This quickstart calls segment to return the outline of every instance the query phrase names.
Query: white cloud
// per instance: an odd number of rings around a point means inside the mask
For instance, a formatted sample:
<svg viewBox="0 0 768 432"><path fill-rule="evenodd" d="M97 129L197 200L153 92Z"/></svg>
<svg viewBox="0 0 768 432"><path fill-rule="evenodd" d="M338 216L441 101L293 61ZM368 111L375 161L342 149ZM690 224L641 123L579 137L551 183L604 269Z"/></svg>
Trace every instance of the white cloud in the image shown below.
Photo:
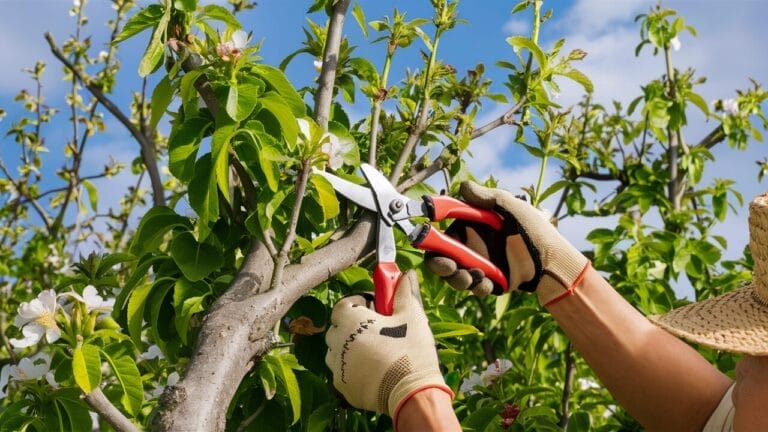
<svg viewBox="0 0 768 432"><path fill-rule="evenodd" d="M631 25L635 17L640 13L647 11L649 6L656 3L645 0L577 0L569 10L567 15L559 21L561 26L573 33L594 36L594 35L613 32L616 26L624 26Z"/></svg>
<svg viewBox="0 0 768 432"><path fill-rule="evenodd" d="M531 26L529 21L525 19L514 17L505 23L503 27L503 32L506 34L510 34L514 35L519 34L526 34L531 31Z"/></svg>

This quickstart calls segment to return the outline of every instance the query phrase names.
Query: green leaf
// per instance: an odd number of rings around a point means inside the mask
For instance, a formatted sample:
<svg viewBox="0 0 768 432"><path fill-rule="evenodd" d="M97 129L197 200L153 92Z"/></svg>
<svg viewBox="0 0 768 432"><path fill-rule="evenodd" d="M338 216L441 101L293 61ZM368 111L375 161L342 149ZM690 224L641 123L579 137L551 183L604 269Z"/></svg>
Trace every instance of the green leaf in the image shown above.
<svg viewBox="0 0 768 432"><path fill-rule="evenodd" d="M699 94L690 91L686 93L686 99L688 100L701 110L705 115L709 115L709 108L706 102Z"/></svg>
<svg viewBox="0 0 768 432"><path fill-rule="evenodd" d="M82 391L89 394L101 384L101 359L99 353L99 349L95 346L89 344L85 344L75 348L73 352L72 365L75 381Z"/></svg>
<svg viewBox="0 0 768 432"><path fill-rule="evenodd" d="M155 29L144 54L140 60L138 73L141 78L146 77L158 67L164 54L164 42L163 37L170 18L171 12L171 8L166 8Z"/></svg>
<svg viewBox="0 0 768 432"><path fill-rule="evenodd" d="M164 8L158 4L152 4L143 9L131 17L126 23L119 34L112 42L114 44L121 42L145 30L158 24L163 16L164 12Z"/></svg>
<svg viewBox="0 0 768 432"><path fill-rule="evenodd" d="M63 397L59 391L55 395L55 403L61 406L68 419L66 432L90 432L93 430L92 426L92 422L89 409L85 404L76 397L73 398Z"/></svg>
<svg viewBox="0 0 768 432"><path fill-rule="evenodd" d="M374 65L367 59L359 57L350 59L349 63L352 68L352 72L356 77L377 87L380 87L380 80L378 72Z"/></svg>
<svg viewBox="0 0 768 432"><path fill-rule="evenodd" d="M189 228L191 225L189 219L178 214L169 207L161 206L150 208L141 220L132 239L129 249L132 254L139 256L148 252L157 250L167 232L177 227Z"/></svg>
<svg viewBox="0 0 768 432"><path fill-rule="evenodd" d="M365 38L368 38L368 30L366 24L366 20L364 12L362 8L357 1L353 6L352 13Z"/></svg>
<svg viewBox="0 0 768 432"><path fill-rule="evenodd" d="M236 30L241 28L241 24L233 14L225 7L215 4L208 4L203 6L199 17L204 20L208 19L223 22L231 29Z"/></svg>
<svg viewBox="0 0 768 432"><path fill-rule="evenodd" d="M211 162L211 154L206 154L199 159L195 165L195 169L194 176L189 183L188 192L190 206L194 209L200 218L198 227L201 231L201 235L209 233L207 224L217 219L219 214L218 197L218 189L216 175Z"/></svg>
<svg viewBox="0 0 768 432"><path fill-rule="evenodd" d="M86 179L85 179L80 182L85 188L88 194L89 200L90 205L92 210L95 212L97 211L98 199L98 189L94 186L92 182Z"/></svg>
<svg viewBox="0 0 768 432"><path fill-rule="evenodd" d="M263 109L272 114L279 123L283 136L289 148L295 148L298 135L298 126L296 119L291 110L280 95L274 92L266 92L259 100Z"/></svg>
<svg viewBox="0 0 768 432"><path fill-rule="evenodd" d="M329 220L335 218L339 213L339 203L332 185L323 177L319 175L310 175L310 181L318 195L318 202L323 212L323 216L324 220Z"/></svg>
<svg viewBox="0 0 768 432"><path fill-rule="evenodd" d="M499 422L498 409L493 407L485 406L486 407L479 408L474 411L464 419L461 423L464 430L477 431L484 431L492 424Z"/></svg>
<svg viewBox="0 0 768 432"><path fill-rule="evenodd" d="M157 282L155 284L149 283L142 284L132 291L128 303L128 310L127 314L128 322L128 333L136 346L142 346L141 335L144 319L144 311L147 298Z"/></svg>
<svg viewBox="0 0 768 432"><path fill-rule="evenodd" d="M183 182L188 182L193 177L196 158L203 135L211 124L211 120L194 116L186 119L183 123L173 128L168 139L169 155L169 169L171 173Z"/></svg>
<svg viewBox="0 0 768 432"><path fill-rule="evenodd" d="M181 98L185 118L191 118L196 116L198 111L198 100L199 96L195 84L200 77L204 75L205 71L205 68L201 68L185 73L181 80L179 87L179 91Z"/></svg>
<svg viewBox="0 0 768 432"><path fill-rule="evenodd" d="M207 243L198 243L193 234L189 230L175 235L171 243L170 248L171 255L185 277L191 281L198 281L204 278L217 269L223 264L223 255L219 249Z"/></svg>
<svg viewBox="0 0 768 432"><path fill-rule="evenodd" d="M228 94L225 106L225 110L229 117L235 120L238 120L238 87L236 82L230 82L228 89Z"/></svg>
<svg viewBox="0 0 768 432"><path fill-rule="evenodd" d="M173 98L174 92L174 88L168 76L166 74L158 83L153 90L150 105L151 114L150 115L149 129L154 130L162 117L165 113Z"/></svg>
<svg viewBox="0 0 768 432"><path fill-rule="evenodd" d="M112 344L104 348L101 353L110 365L113 372L118 381L122 392L121 403L124 409L134 417L139 415L144 400L143 385L140 372L137 367L132 350L129 345L121 344Z"/></svg>
<svg viewBox="0 0 768 432"><path fill-rule="evenodd" d="M511 14L515 14L524 10L531 4L529 0L522 0L514 6L511 12Z"/></svg>
<svg viewBox="0 0 768 432"><path fill-rule="evenodd" d="M558 191L562 189L570 184L570 182L566 180L561 180L556 182L551 185L543 192L539 196L539 202L543 202L545 200L550 196Z"/></svg>
<svg viewBox="0 0 768 432"><path fill-rule="evenodd" d="M229 156L230 142L236 131L237 124L232 123L217 127L211 139L211 152L214 165L211 175L215 178L215 182L218 186L224 198L230 202L229 179ZM215 189L209 193L216 193Z"/></svg>
<svg viewBox="0 0 768 432"><path fill-rule="evenodd" d="M561 75L569 78L579 84L584 88L586 92L591 93L594 91L594 86L590 79L584 74L580 71L576 69L571 69L566 72L561 74Z"/></svg>
<svg viewBox="0 0 768 432"><path fill-rule="evenodd" d="M436 340L452 337L468 335L474 334L475 335L482 333L475 327L473 325L455 322L431 322L430 326Z"/></svg>
<svg viewBox="0 0 768 432"><path fill-rule="evenodd" d="M193 282L181 277L175 284L174 288L173 301L174 308L176 312L175 321L176 329L184 345L188 344L188 329L190 320L194 314L204 311L204 302L206 298L211 292L209 285L202 281Z"/></svg>
<svg viewBox="0 0 768 432"><path fill-rule="evenodd" d="M273 371L283 384L289 399L293 413L293 419L292 424L295 424L299 419L301 411L301 402L300 391L296 377L291 366L292 364L298 366L298 364L291 354L274 355L270 354L265 357Z"/></svg>
<svg viewBox="0 0 768 432"><path fill-rule="evenodd" d="M528 49L531 53L539 65L542 71L547 69L548 63L546 55L537 44L527 37L521 36L512 36L506 39L506 40L512 47L517 49L522 48Z"/></svg>
<svg viewBox="0 0 768 432"><path fill-rule="evenodd" d="M194 12L197 6L197 0L174 0L173 4L175 9L182 11L189 12Z"/></svg>
<svg viewBox="0 0 768 432"><path fill-rule="evenodd" d="M263 64L258 64L253 66L253 71L263 79L271 90L275 91L282 99L284 103L288 106L295 117L302 117L306 115L307 108L302 98L282 71L269 65Z"/></svg>
<svg viewBox="0 0 768 432"><path fill-rule="evenodd" d="M275 375L268 361L261 361L259 364L259 375L262 385L264 389L266 399L271 400L276 393L277 389L277 383Z"/></svg>

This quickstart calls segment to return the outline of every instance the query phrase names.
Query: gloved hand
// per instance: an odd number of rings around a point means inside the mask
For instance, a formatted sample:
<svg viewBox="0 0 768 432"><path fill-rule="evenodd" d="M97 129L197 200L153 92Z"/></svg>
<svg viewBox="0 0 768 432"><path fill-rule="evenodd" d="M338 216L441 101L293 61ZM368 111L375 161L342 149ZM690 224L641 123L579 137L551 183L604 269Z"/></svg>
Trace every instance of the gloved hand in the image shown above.
<svg viewBox="0 0 768 432"><path fill-rule="evenodd" d="M467 203L480 208L494 210L504 218L503 236L485 226L457 221L446 232L460 239L471 248L487 257L503 271L508 271L509 289L536 292L542 305L548 305L570 294L580 281L590 264L589 260L563 238L542 212L506 191L484 187L472 182L464 182L461 186L461 194ZM460 269L452 259L441 256L430 255L427 259L427 265L433 272L447 280L456 289L472 289L477 295L500 294L500 290L493 288L493 283L477 269Z"/></svg>
<svg viewBox="0 0 768 432"><path fill-rule="evenodd" d="M360 296L347 297L341 300L334 306L331 318L331 326L326 335L328 350L325 361L333 373L335 387L340 391L351 405L368 410L386 413L391 416L396 426L399 409L413 395L428 388L440 388L453 398L453 393L445 383L439 368L435 343L420 301L417 274L411 270L401 277L393 302L393 315L387 316L381 315L366 306L365 300Z"/></svg>

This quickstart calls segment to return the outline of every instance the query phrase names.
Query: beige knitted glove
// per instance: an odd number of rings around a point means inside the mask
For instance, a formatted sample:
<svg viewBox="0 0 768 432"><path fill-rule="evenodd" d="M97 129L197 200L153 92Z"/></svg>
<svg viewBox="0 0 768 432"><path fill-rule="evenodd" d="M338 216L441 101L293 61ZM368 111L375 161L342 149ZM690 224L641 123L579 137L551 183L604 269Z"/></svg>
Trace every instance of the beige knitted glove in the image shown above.
<svg viewBox="0 0 768 432"><path fill-rule="evenodd" d="M459 238L471 248L486 256L501 269L509 274L509 289L536 292L542 305L547 305L572 293L590 264L588 259L563 238L542 212L506 191L487 188L472 182L464 182L461 186L461 194L466 202L477 207L494 210L504 218L503 236L487 227L456 221L447 232ZM444 278L457 289L472 289L477 295L501 294L501 288L496 286L477 269L460 269L451 258L431 255L427 260L428 267L435 273Z"/></svg>
<svg viewBox="0 0 768 432"><path fill-rule="evenodd" d="M367 307L365 300L358 296L344 298L334 306L331 318L332 325L326 335L328 350L325 361L333 373L335 387L342 393L349 403L355 407L389 414L393 419L393 424L397 424L397 414L404 403L414 394L428 388L438 388L453 396L452 392L445 382L439 368L435 342L420 302L418 282L415 271L409 271L402 276L395 293L392 316L384 316Z"/></svg>

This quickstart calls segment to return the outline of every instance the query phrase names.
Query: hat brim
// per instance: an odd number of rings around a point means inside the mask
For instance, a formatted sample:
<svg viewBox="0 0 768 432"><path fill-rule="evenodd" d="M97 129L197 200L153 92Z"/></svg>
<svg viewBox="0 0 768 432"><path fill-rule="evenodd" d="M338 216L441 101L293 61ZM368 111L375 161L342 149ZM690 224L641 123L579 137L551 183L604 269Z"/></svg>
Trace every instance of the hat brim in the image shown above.
<svg viewBox="0 0 768 432"><path fill-rule="evenodd" d="M675 335L685 339L714 349L757 356L768 355L768 305L763 304L756 299L756 293L751 285L716 297L687 305L673 310L663 315L650 316L647 318L660 327Z"/></svg>

